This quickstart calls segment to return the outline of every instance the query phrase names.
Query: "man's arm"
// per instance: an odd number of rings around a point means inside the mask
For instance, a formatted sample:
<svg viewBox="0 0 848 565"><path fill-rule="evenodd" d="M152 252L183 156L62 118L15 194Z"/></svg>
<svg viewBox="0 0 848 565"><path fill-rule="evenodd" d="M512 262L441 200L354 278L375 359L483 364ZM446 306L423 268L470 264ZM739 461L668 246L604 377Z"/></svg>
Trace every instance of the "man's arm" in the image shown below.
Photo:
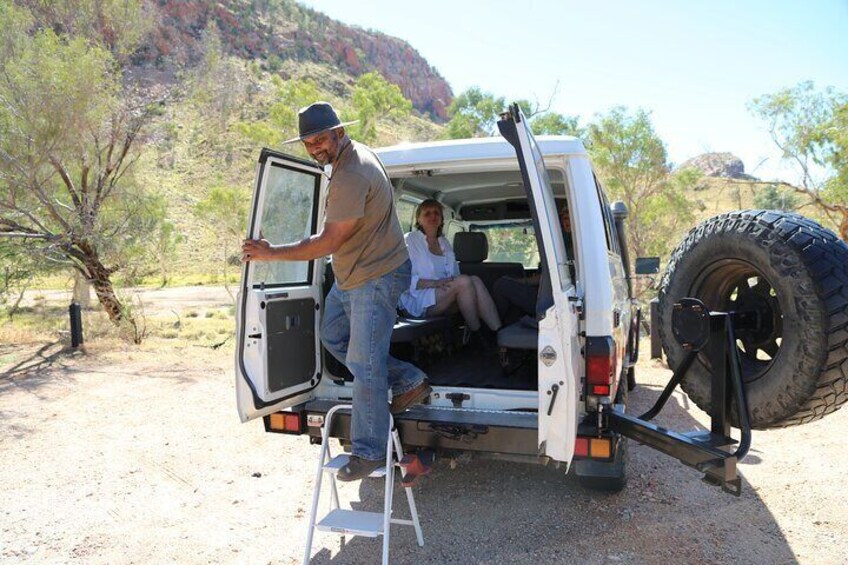
<svg viewBox="0 0 848 565"><path fill-rule="evenodd" d="M279 245L272 245L266 240L244 240L242 247L241 261L271 261L278 260L297 261L310 260L329 255L333 253L352 236L355 230L357 219L332 222L325 222L322 231L299 242Z"/></svg>

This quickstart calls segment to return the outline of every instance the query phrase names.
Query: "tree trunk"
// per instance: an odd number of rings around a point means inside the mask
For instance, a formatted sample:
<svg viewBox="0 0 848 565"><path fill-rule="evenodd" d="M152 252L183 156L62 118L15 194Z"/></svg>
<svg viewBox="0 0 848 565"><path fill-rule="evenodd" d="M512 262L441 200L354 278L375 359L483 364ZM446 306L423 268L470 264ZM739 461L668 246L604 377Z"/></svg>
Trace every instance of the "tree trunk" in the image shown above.
<svg viewBox="0 0 848 565"><path fill-rule="evenodd" d="M96 295L112 323L118 327L126 325L131 332L131 338L134 343L140 343L142 338L137 322L130 312L124 307L116 295L110 278L112 271L103 265L93 248L86 245L80 245L84 255L84 267L88 275L88 280L94 289Z"/></svg>

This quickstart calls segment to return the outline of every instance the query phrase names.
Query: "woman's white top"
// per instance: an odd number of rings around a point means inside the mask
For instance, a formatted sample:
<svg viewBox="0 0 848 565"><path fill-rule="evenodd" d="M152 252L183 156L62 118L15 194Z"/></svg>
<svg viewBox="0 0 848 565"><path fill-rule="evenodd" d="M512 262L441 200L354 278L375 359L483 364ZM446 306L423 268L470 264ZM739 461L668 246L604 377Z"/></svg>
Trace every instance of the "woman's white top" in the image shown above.
<svg viewBox="0 0 848 565"><path fill-rule="evenodd" d="M439 245L442 252L441 256L431 253L426 240L426 236L422 231L415 229L405 236L405 241L408 249L412 267L411 287L400 296L400 307L410 314L417 317L423 316L427 308L435 304L435 288L418 289L417 286L420 279L442 279L459 275L459 269L453 250L448 241L444 236L438 238Z"/></svg>

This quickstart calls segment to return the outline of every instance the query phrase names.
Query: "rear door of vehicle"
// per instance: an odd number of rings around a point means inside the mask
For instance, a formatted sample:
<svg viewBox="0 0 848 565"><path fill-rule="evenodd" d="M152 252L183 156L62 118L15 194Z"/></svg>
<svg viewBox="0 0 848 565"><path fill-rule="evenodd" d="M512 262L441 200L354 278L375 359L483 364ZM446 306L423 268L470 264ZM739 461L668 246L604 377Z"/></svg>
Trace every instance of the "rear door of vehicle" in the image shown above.
<svg viewBox="0 0 848 565"><path fill-rule="evenodd" d="M543 252L552 291L553 303L539 323L538 350L538 385L539 389L538 428L540 452L556 461L570 463L574 453L577 425L577 400L578 394L577 361L580 357L580 347L577 337L577 312L569 298L576 295L574 284L570 279L564 240L551 184L541 152L519 107L514 104L499 124L502 134L515 147L525 185L531 202L538 241Z"/></svg>
<svg viewBox="0 0 848 565"><path fill-rule="evenodd" d="M309 400L321 377L320 345L318 331L322 299L320 285L323 260L298 261L250 262L243 264L240 288L236 303L236 333L237 339L235 361L237 405L242 422ZM323 213L322 190L326 182L322 169L313 163L264 149L259 160L248 226L248 238L265 238L272 244L294 242L317 233Z"/></svg>

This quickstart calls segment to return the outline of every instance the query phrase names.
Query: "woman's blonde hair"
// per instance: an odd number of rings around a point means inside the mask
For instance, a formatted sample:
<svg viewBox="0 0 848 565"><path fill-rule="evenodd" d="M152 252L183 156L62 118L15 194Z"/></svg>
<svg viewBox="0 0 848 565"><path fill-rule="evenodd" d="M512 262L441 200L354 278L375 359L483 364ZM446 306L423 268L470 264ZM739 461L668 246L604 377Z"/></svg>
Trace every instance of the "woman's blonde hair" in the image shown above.
<svg viewBox="0 0 848 565"><path fill-rule="evenodd" d="M439 210L441 221L437 231L437 237L441 237L443 235L444 215L443 207L440 202L434 199L426 199L417 206L415 213L415 227L420 231L424 231L419 221L418 221L421 214L425 209L434 208Z"/></svg>

